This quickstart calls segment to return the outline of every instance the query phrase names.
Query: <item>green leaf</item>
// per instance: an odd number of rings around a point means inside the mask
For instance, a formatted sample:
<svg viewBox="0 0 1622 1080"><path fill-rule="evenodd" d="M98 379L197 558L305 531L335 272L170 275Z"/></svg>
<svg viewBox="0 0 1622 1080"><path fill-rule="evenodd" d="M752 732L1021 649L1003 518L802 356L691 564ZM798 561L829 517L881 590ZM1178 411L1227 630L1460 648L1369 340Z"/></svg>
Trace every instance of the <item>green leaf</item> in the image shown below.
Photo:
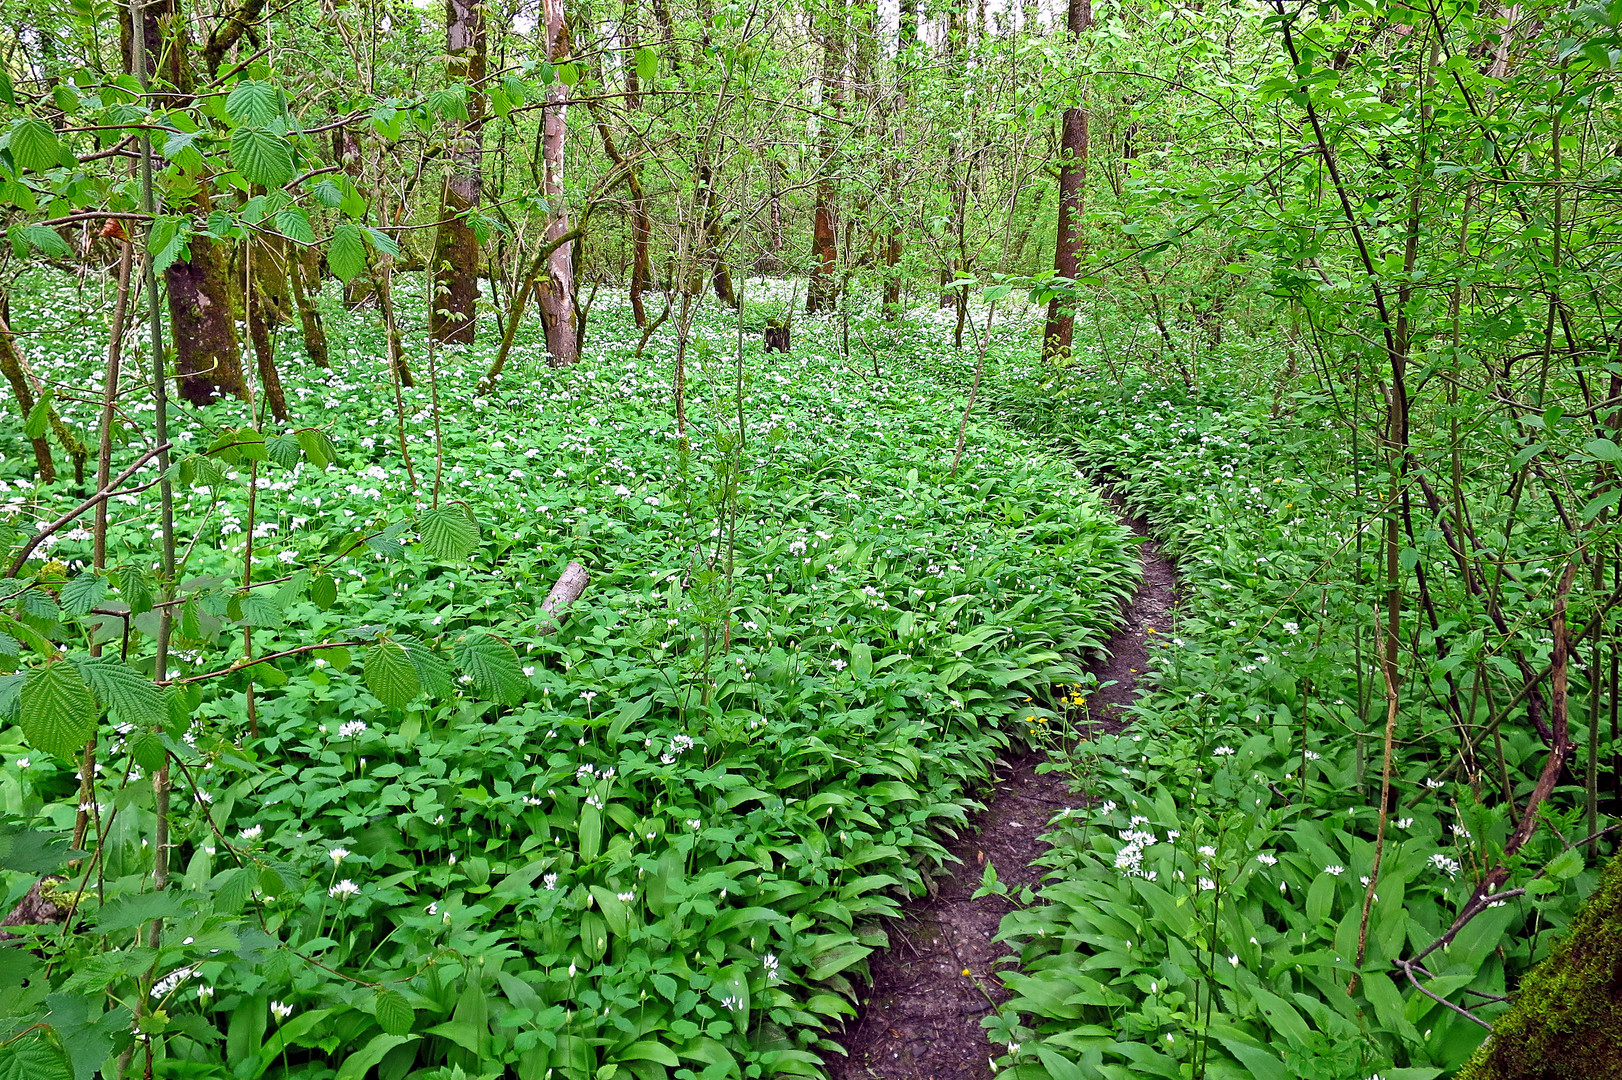
<svg viewBox="0 0 1622 1080"><path fill-rule="evenodd" d="M431 698L449 698L455 693L449 664L431 647L418 639L406 637L401 639L401 643L415 668L422 688Z"/></svg>
<svg viewBox="0 0 1622 1080"><path fill-rule="evenodd" d="M60 605L68 615L81 616L86 614L102 601L107 591L107 583L92 570L86 570L68 581L62 588L60 594Z"/></svg>
<svg viewBox="0 0 1622 1080"><path fill-rule="evenodd" d="M1596 438L1585 443L1584 448L1587 454L1601 461L1614 463L1622 460L1622 448L1608 438Z"/></svg>
<svg viewBox="0 0 1622 1080"><path fill-rule="evenodd" d="M166 763L168 755L161 736L152 731L140 731L129 740L129 748L132 756L137 764L148 773L156 772Z"/></svg>
<svg viewBox="0 0 1622 1080"><path fill-rule="evenodd" d="M432 558L444 562L461 562L477 548L479 536L477 527L466 508L459 506L447 506L442 508L426 510L419 515L418 522L422 544Z"/></svg>
<svg viewBox="0 0 1622 1080"><path fill-rule="evenodd" d="M314 243L316 238L307 214L299 207L286 207L276 213L275 218L277 230L285 237L299 243Z"/></svg>
<svg viewBox="0 0 1622 1080"><path fill-rule="evenodd" d="M386 255L397 258L400 254L400 247L393 237L381 230L368 226L363 230L375 249Z"/></svg>
<svg viewBox="0 0 1622 1080"><path fill-rule="evenodd" d="M574 87L581 79L581 68L576 64L565 62L555 66L557 79L567 87Z"/></svg>
<svg viewBox="0 0 1622 1080"><path fill-rule="evenodd" d="M121 596L130 607L132 614L141 614L153 609L153 594L143 571L136 567L124 567L115 572L115 576Z"/></svg>
<svg viewBox="0 0 1622 1080"><path fill-rule="evenodd" d="M658 56L652 48L642 47L636 51L635 65L638 78L645 82L653 80L658 71Z"/></svg>
<svg viewBox="0 0 1622 1080"><path fill-rule="evenodd" d="M428 92L426 101L429 109L447 119L465 121L469 119L465 97L464 87L453 86Z"/></svg>
<svg viewBox="0 0 1622 1080"><path fill-rule="evenodd" d="M104 656L98 658L86 657L77 660L77 666L87 685L97 698L109 707L121 721L147 727L163 726L169 715L163 693L156 684L115 657Z"/></svg>
<svg viewBox="0 0 1622 1080"><path fill-rule="evenodd" d="M97 917L96 929L104 933L133 929L154 920L179 917L186 914L187 907L181 894L172 889L161 892L143 892L126 895L109 901L103 905Z"/></svg>
<svg viewBox="0 0 1622 1080"><path fill-rule="evenodd" d="M15 1042L6 1043L0 1050L0 1080L76 1080L69 1059L54 1030L47 1028L33 1028Z"/></svg>
<svg viewBox="0 0 1622 1080"><path fill-rule="evenodd" d="M324 611L330 609L337 600L337 590L335 580L331 575L322 573L312 578L309 585L309 595L312 602L320 609Z"/></svg>
<svg viewBox="0 0 1622 1080"><path fill-rule="evenodd" d="M415 666L403 646L394 641L381 640L368 647L364 661L364 673L367 687L386 706L401 708L417 697L421 689L421 683Z"/></svg>
<svg viewBox="0 0 1622 1080"><path fill-rule="evenodd" d="M474 630L469 632L456 642L454 653L456 663L469 675L480 690L504 704L512 705L520 699L526 686L526 681L516 655L507 643L483 631Z"/></svg>
<svg viewBox="0 0 1622 1080"><path fill-rule="evenodd" d="M37 118L27 117L17 122L11 130L9 145L12 157L19 167L28 171L41 172L56 166L60 161L61 149L56 132L48 123Z"/></svg>
<svg viewBox="0 0 1622 1080"><path fill-rule="evenodd" d="M39 874L54 870L69 858L77 856L70 849L70 838L68 834L42 831L15 826L0 826L0 869L30 874Z"/></svg>
<svg viewBox="0 0 1622 1080"><path fill-rule="evenodd" d="M19 722L30 745L48 753L71 760L75 758L94 730L97 717L96 702L75 664L57 661L48 663L30 673L21 691Z"/></svg>
<svg viewBox="0 0 1622 1080"><path fill-rule="evenodd" d="M304 451L305 455L318 471L323 471L336 460L336 448L323 430L312 428L307 428L296 431L297 441Z"/></svg>
<svg viewBox="0 0 1622 1080"><path fill-rule="evenodd" d="M347 284L366 269L366 258L363 237L358 227L346 222L338 225L334 230L328 245L327 262L334 275Z"/></svg>
<svg viewBox="0 0 1622 1080"><path fill-rule="evenodd" d="M273 131L256 127L242 127L233 132L231 140L231 163L248 183L262 184L269 188L279 188L293 178L295 170L292 149L285 137Z"/></svg>
<svg viewBox="0 0 1622 1080"><path fill-rule="evenodd" d="M217 912L225 914L237 914L244 908L257 882L258 876L254 868L243 866L231 870L222 875L215 893L214 907Z"/></svg>
<svg viewBox="0 0 1622 1080"><path fill-rule="evenodd" d="M402 994L391 990L380 990L376 996L374 1008L379 1024L388 1035L401 1036L410 1034L415 1021L415 1012Z"/></svg>
<svg viewBox="0 0 1622 1080"><path fill-rule="evenodd" d="M48 226L39 224L22 224L11 227L11 234L48 257L64 258L72 256L72 249L54 229ZM13 248L17 251L17 245L14 238Z"/></svg>
<svg viewBox="0 0 1622 1080"><path fill-rule="evenodd" d="M235 125L265 128L280 115L281 109L278 91L272 84L255 81L241 81L233 88L226 101L226 111Z"/></svg>
<svg viewBox="0 0 1622 1080"><path fill-rule="evenodd" d="M301 446L295 437L272 434L266 436L265 445L269 459L282 468L292 469L297 465L301 457Z"/></svg>
<svg viewBox="0 0 1622 1080"><path fill-rule="evenodd" d="M154 271L161 272L182 258L188 251L187 243L190 235L190 226L188 220L174 216L164 216L154 220L147 234L147 248L152 258Z"/></svg>
<svg viewBox="0 0 1622 1080"><path fill-rule="evenodd" d="M370 1069L379 1063L385 1055L395 1048L415 1040L418 1036L383 1033L373 1037L361 1050L346 1057L337 1072L335 1080L362 1080Z"/></svg>
<svg viewBox="0 0 1622 1080"><path fill-rule="evenodd" d="M25 437L32 440L44 437L49 428L52 393L48 387L29 412L25 419L24 430Z"/></svg>

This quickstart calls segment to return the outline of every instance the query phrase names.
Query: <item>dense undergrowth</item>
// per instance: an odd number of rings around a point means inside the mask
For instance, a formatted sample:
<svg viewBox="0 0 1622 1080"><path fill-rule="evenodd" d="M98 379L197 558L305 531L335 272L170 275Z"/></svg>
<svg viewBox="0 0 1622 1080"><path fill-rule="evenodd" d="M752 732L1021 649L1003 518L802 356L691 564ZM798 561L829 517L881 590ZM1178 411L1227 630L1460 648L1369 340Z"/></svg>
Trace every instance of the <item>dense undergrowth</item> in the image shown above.
<svg viewBox="0 0 1622 1080"><path fill-rule="evenodd" d="M705 317L696 329L685 435L673 427L666 335L638 361L627 315L598 302L587 363L552 371L523 349L498 394L475 393L488 349L441 353L397 413L373 317L332 313L334 369L283 360L301 440L229 403L173 419L183 563L171 680L160 724L123 698L104 722L88 849L56 894L75 914L0 956L0 1037L33 1077L88 1076L121 1056L159 1077L423 1077L444 1075L584 1078L817 1075L822 1031L845 1015L885 917L936 867L1033 692L1080 678L1072 658L1100 642L1137 572L1129 537L1064 458L994 422L970 423L968 454L951 477L959 395L931 381L879 379L841 362L819 326L802 327L793 357L733 366L733 325ZM129 496L113 503L107 575L87 573L88 531L57 532L6 601L19 642L0 702L25 721L40 670L78 681L66 662L37 666L60 645L103 700L95 664L152 673L155 503ZM0 808L18 840L0 860L7 907L63 861L78 802L73 767L8 726L0 737ZM95 390L96 340L60 328L95 325L100 297L43 280L15 322L35 365L50 381ZM79 500L69 484L32 487L26 444L14 439L0 464L14 537ZM175 760L170 888L153 891L154 766ZM570 559L590 568L592 584L554 632L536 609ZM93 426L94 400L60 396L69 423ZM128 410L134 445L151 412ZM243 671L244 629L261 662Z"/></svg>
<svg viewBox="0 0 1622 1080"><path fill-rule="evenodd" d="M1486 1034L1457 1004L1490 1023L1531 964L1547 953L1600 871L1584 858L1583 788L1568 778L1541 811L1542 827L1519 852L1499 899L1429 955L1502 851L1513 823L1497 784L1524 798L1542 761L1536 732L1497 724L1477 772L1462 775L1457 729L1444 709L1452 675L1480 662L1513 668L1451 622L1423 627L1405 647L1401 718L1383 860L1363 924L1379 811L1385 701L1372 629L1379 598L1378 506L1357 484L1354 443L1327 395L1255 392L1233 371L1194 390L1158 379L1119 379L1081 364L1055 373L1009 351L987 376L996 408L1013 423L1054 437L1146 520L1180 568L1180 614L1174 627L1154 628L1156 665L1127 732L1076 745L1065 767L1095 796L1086 810L1067 811L1052 823L1049 883L1035 905L1007 917L1001 935L1020 949L1020 970L1005 977L1015 996L988 1026L1006 1049L1004 1078L1255 1077L1265 1080L1427 1080L1459 1068ZM1545 664L1552 559L1548 534L1531 527L1516 535L1506 562L1513 597L1532 612L1522 633ZM1512 530L1484 513L1476 527L1502 539ZM1420 542L1428 559L1444 539L1430 522ZM1574 709L1574 742L1585 745L1588 712ZM1416 958L1422 993L1395 961ZM1571 699L1587 701L1588 688L1573 683ZM1485 721L1492 700L1469 705ZM1468 604L1446 609L1467 620Z"/></svg>

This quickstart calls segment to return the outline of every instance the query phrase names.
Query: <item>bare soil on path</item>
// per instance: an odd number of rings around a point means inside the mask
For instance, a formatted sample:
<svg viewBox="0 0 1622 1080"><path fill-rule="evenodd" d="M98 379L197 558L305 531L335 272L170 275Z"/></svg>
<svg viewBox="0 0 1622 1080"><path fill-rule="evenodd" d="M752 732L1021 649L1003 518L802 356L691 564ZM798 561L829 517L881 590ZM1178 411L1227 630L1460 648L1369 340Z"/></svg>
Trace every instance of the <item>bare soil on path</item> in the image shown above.
<svg viewBox="0 0 1622 1080"><path fill-rule="evenodd" d="M1036 772L1046 755L1028 751L1002 762L985 797L987 808L972 823L978 829L947 845L957 861L946 875L933 880L930 895L909 908L904 918L888 925L891 946L870 962L872 985L857 1014L836 1039L847 1052L826 1061L832 1080L990 1080L990 1059L1002 1049L990 1043L980 1021L1009 995L994 972L1016 959L1006 945L993 941L1003 917L1014 905L995 894L975 899L988 859L1011 894L1040 887L1042 871L1035 863L1047 847L1040 838L1048 821L1063 808L1080 804L1085 798L1069 789L1061 772ZM1176 585L1174 570L1147 538L1139 548L1144 577L1109 642L1087 668L1105 687L1090 694L1082 722L1113 733L1126 725L1119 710L1138 696L1138 674L1147 670L1154 637L1169 630ZM1122 515L1122 521L1146 538L1145 524Z"/></svg>

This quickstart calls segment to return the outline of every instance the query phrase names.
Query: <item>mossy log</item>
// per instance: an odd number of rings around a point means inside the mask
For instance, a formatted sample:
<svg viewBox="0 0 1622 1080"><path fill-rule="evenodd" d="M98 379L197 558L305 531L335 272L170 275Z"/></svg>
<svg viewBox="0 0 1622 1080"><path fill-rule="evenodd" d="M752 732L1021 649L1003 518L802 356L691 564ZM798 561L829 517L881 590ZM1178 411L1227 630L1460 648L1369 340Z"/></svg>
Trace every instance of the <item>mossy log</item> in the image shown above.
<svg viewBox="0 0 1622 1080"><path fill-rule="evenodd" d="M1493 1033L1461 1071L1458 1080L1622 1080L1622 855L1611 858L1594 893L1587 899L1552 952L1525 977L1512 1007L1495 1022Z"/></svg>

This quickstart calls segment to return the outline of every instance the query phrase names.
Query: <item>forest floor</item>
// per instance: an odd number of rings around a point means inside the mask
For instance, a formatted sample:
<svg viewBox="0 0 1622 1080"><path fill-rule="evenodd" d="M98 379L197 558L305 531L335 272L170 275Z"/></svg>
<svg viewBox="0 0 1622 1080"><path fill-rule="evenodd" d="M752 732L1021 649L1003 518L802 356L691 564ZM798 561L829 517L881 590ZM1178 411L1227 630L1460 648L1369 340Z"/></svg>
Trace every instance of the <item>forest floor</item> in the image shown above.
<svg viewBox="0 0 1622 1080"><path fill-rule="evenodd" d="M1015 908L1014 896L1041 887L1043 871L1038 862L1048 846L1041 837L1051 817L1080 800L1063 770L1037 771L1050 756L1042 750L1031 750L1003 762L993 781L985 809L949 848L956 861L953 871L930 882L930 893L888 927L893 945L871 961L871 986L855 1017L839 1037L847 1056L827 1062L832 1080L988 1080L996 1073L990 1061L998 1052L980 1021L1010 997L996 973L1017 955L996 938L1003 917ZM1113 734L1128 725L1120 710L1138 697L1138 679L1149 668L1149 636L1169 629L1176 596L1175 570L1148 536L1146 522L1129 516L1113 498L1122 521L1141 537L1142 583L1125 608L1118 628L1086 668L1098 681L1076 721L1081 729ZM988 862L992 865L1007 894L977 895Z"/></svg>

